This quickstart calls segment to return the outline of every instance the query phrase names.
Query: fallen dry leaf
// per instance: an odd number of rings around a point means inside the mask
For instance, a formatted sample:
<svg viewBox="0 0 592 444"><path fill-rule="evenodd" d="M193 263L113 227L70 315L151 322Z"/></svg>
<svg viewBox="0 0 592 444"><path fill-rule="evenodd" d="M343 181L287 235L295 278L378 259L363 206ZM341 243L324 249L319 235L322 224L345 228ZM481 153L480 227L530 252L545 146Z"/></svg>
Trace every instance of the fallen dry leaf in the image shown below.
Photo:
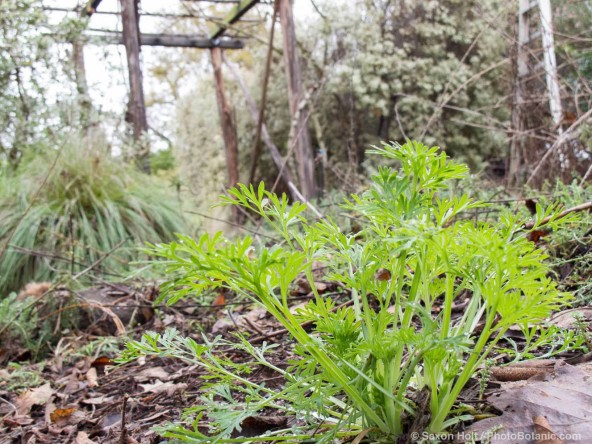
<svg viewBox="0 0 592 444"><path fill-rule="evenodd" d="M553 431L551 426L546 418L542 416L538 416L533 419L535 427L535 433L538 435L537 444L564 444L564 441L558 438L556 434Z"/></svg>
<svg viewBox="0 0 592 444"><path fill-rule="evenodd" d="M159 366L160 367L152 367L144 369L134 376L134 379L139 382L148 380L153 379L165 380L169 379L169 374L164 368Z"/></svg>
<svg viewBox="0 0 592 444"><path fill-rule="evenodd" d="M159 393L166 392L168 396L172 396L175 392L179 391L184 390L189 386L184 383L177 383L169 382L164 383L158 379L154 384L139 384L146 392L155 393Z"/></svg>
<svg viewBox="0 0 592 444"><path fill-rule="evenodd" d="M53 391L49 383L48 383L36 388L28 390L21 395L16 401L15 404L17 408L17 415L25 415L29 413L33 405L44 405L51 398Z"/></svg>
<svg viewBox="0 0 592 444"><path fill-rule="evenodd" d="M232 435L234 437L257 437L271 430L286 426L288 418L283 416L265 416L250 416L244 419L241 424L241 431L235 430Z"/></svg>
<svg viewBox="0 0 592 444"><path fill-rule="evenodd" d="M93 367L86 372L86 378L88 382L88 386L91 387L96 387L99 385L98 380L97 368Z"/></svg>
<svg viewBox="0 0 592 444"><path fill-rule="evenodd" d="M92 367L99 367L112 366L116 364L109 358L105 356L103 356L96 358L91 364Z"/></svg>
<svg viewBox="0 0 592 444"><path fill-rule="evenodd" d="M52 423L59 427L64 427L70 425L76 424L80 422L85 419L86 415L82 412L75 408L61 408L57 409L50 413L50 418Z"/></svg>
<svg viewBox="0 0 592 444"><path fill-rule="evenodd" d="M11 418L6 417L3 419L3 423L7 425L12 427L16 427L28 425L33 423L35 421L29 416L22 416L18 415L20 416L16 416L10 417Z"/></svg>
<svg viewBox="0 0 592 444"><path fill-rule="evenodd" d="M561 440L566 444L581 444L592 436L592 376L580 368L566 364L557 366L553 373L535 377L526 381L505 383L500 391L488 397L488 402L504 413L499 417L485 419L472 425L466 430L467 434L474 433L480 438L491 437L490 444L529 444L536 442L538 438L532 439L537 429L535 418L543 416L548 422L550 432L540 435L541 441L556 438ZM499 430L492 434L491 430Z"/></svg>
<svg viewBox="0 0 592 444"><path fill-rule="evenodd" d="M87 433L83 432L78 432L78 433L74 440L73 444L97 444L96 442L90 439Z"/></svg>
<svg viewBox="0 0 592 444"><path fill-rule="evenodd" d="M224 294L223 293L219 293L211 305L214 306L222 306L226 305L226 299Z"/></svg>
<svg viewBox="0 0 592 444"><path fill-rule="evenodd" d="M390 281L392 276L390 271L388 269L382 268L375 273L375 279L379 281Z"/></svg>
<svg viewBox="0 0 592 444"><path fill-rule="evenodd" d="M80 400L83 404L94 405L100 405L108 403L114 400L116 398L113 396L103 396L105 395L97 397Z"/></svg>

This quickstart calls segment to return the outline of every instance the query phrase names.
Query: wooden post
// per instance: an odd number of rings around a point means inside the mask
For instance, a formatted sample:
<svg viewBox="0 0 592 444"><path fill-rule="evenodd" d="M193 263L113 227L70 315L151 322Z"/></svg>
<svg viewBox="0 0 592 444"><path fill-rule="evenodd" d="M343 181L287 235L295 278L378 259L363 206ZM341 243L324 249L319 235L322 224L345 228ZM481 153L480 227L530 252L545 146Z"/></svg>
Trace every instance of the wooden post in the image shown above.
<svg viewBox="0 0 592 444"><path fill-rule="evenodd" d="M531 25L535 18L533 13L535 9L539 9L540 32L543 49L544 61L544 66L551 117L559 135L562 135L561 120L563 114L562 108L554 47L551 4L549 0L519 0L518 5L519 9L517 58L514 94L514 102L512 110L512 127L514 131L510 148L510 155L508 163L507 178L508 185L518 185L521 181L522 170L527 160L526 156L531 154L532 143L528 143L528 138L524 133L533 129L531 124L527 124L528 111L525 99L528 92L532 92L533 85L528 86L527 80L537 68L532 66L530 54L533 50L529 48L535 38L536 33L531 34Z"/></svg>
<svg viewBox="0 0 592 444"><path fill-rule="evenodd" d="M294 132L296 157L301 190L306 200L310 200L316 196L316 192L314 168L314 158L307 126L306 109L302 109L300 105L304 97L302 91L301 69L297 51L292 5L290 0L279 0L280 21L282 28L284 52L284 58L288 83L288 91L292 120L297 119Z"/></svg>
<svg viewBox="0 0 592 444"><path fill-rule="evenodd" d="M551 4L550 0L539 0L539 6L541 25L541 30L544 53L544 61L548 92L549 96L550 111L555 125L560 136L562 132L561 123L563 113L560 94L560 87L558 79L553 30Z"/></svg>
<svg viewBox="0 0 592 444"><path fill-rule="evenodd" d="M217 47L210 50L215 82L216 95L220 122L224 141L226 158L228 181L228 187L233 187L239 182L238 157L238 145L237 141L236 128L232 114L230 105L227 101L224 90L224 85L222 71L222 49ZM233 216L238 219L238 214L236 211Z"/></svg>
<svg viewBox="0 0 592 444"><path fill-rule="evenodd" d="M137 150L135 154L137 164L142 171L150 173L150 163L149 161L150 149L147 143L142 137L148 129L142 80L142 74L140 62L140 44L138 5L138 0L120 0L122 9L123 39L127 57L130 88L130 97L128 109L133 128L133 138L137 145Z"/></svg>

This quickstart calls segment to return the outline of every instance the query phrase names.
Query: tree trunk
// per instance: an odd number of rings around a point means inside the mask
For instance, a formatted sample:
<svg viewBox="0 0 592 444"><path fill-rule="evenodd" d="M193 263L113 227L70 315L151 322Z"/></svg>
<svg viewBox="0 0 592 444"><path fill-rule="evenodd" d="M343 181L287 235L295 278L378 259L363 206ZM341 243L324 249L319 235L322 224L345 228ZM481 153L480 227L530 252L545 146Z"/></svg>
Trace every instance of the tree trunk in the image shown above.
<svg viewBox="0 0 592 444"><path fill-rule="evenodd" d="M296 39L291 0L280 0L279 11L283 37L284 57L288 82L288 90L291 114L293 119L297 119L294 133L296 158L298 165L298 172L300 183L300 187L304 196L308 201L316 196L314 158L307 126L306 109L301 109L300 104L304 97L302 91L301 69L296 46Z"/></svg>
<svg viewBox="0 0 592 444"><path fill-rule="evenodd" d="M147 142L143 136L148 130L142 79L142 74L140 60L140 48L138 4L138 0L121 0L122 12L123 38L127 56L130 90L129 110L128 110L133 128L133 137L136 144L135 158L140 169L146 173L150 173L150 148Z"/></svg>
<svg viewBox="0 0 592 444"><path fill-rule="evenodd" d="M220 122L225 148L228 182L228 187L234 187L239 181L238 156L238 147L236 129L230 105L226 98L224 90L224 84L222 72L222 50L219 48L214 48L210 50L214 74L216 95ZM238 213L234 211L235 220L238 220ZM238 208L232 207L236 210Z"/></svg>

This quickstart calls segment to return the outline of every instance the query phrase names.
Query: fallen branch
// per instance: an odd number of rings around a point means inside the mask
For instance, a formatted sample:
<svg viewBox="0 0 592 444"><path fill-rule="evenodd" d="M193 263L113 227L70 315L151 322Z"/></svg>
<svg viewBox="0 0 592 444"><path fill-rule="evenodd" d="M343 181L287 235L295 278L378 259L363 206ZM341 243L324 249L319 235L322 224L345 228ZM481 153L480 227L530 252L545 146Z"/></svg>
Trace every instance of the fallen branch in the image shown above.
<svg viewBox="0 0 592 444"><path fill-rule="evenodd" d="M588 203L581 204L575 207L570 208L561 212L558 216L554 216L554 215L546 217L537 225L539 226L543 226L547 224L552 220L560 219L572 213L579 212L587 210L592 209L592 202L586 202ZM535 227L535 221L531 221L523 224L523 229L529 230Z"/></svg>

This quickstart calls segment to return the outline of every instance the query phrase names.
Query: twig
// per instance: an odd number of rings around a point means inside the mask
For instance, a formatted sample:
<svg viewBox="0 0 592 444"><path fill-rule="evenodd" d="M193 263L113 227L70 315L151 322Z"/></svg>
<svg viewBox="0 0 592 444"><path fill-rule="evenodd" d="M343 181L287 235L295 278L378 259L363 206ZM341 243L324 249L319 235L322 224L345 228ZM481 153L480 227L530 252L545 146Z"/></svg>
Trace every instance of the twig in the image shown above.
<svg viewBox="0 0 592 444"><path fill-rule="evenodd" d="M119 444L127 444L127 440L126 419L126 411L127 399L128 399L127 395L124 395L122 403L122 411L121 428L121 432L119 440Z"/></svg>
<svg viewBox="0 0 592 444"><path fill-rule="evenodd" d="M102 262L115 251L120 248L123 244L129 240L129 237L123 239L110 250L102 256L89 266L83 270L72 277L72 280L76 280L89 272Z"/></svg>
<svg viewBox="0 0 592 444"><path fill-rule="evenodd" d="M577 212L586 211L584 210L592 209L592 201L568 209L563 211L557 216L549 216L544 218L537 226L542 226L548 224L551 220L560 219L572 213ZM532 229L535 225L535 221L527 222L523 226L524 229Z"/></svg>
<svg viewBox="0 0 592 444"><path fill-rule="evenodd" d="M47 319L55 315L61 315L62 312L76 308L95 308L104 312L107 316L111 318L116 328L118 335L122 336L125 335L126 331L122 321L109 307L110 306L121 308L121 307L130 308L134 308L134 306L111 304L109 306L96 302L89 301L84 303L71 304L67 306L62 307L38 319L38 322L42 322Z"/></svg>
<svg viewBox="0 0 592 444"><path fill-rule="evenodd" d="M548 159L550 155L554 153L556 149L568 141L568 139L572 137L574 132L579 126L582 123L589 117L592 116L592 108L578 118L565 132L564 132L557 139L540 160L532 173L524 185L528 185L537 175L547 159Z"/></svg>
<svg viewBox="0 0 592 444"><path fill-rule="evenodd" d="M52 253L40 250L35 250L21 247L13 244L9 244L8 248L17 252L37 257L69 262L73 262L76 266L77 265L84 267L88 267L88 264L82 262L76 261L72 261L72 259L67 257ZM102 274L117 277L124 277L124 275L107 271L103 271Z"/></svg>

